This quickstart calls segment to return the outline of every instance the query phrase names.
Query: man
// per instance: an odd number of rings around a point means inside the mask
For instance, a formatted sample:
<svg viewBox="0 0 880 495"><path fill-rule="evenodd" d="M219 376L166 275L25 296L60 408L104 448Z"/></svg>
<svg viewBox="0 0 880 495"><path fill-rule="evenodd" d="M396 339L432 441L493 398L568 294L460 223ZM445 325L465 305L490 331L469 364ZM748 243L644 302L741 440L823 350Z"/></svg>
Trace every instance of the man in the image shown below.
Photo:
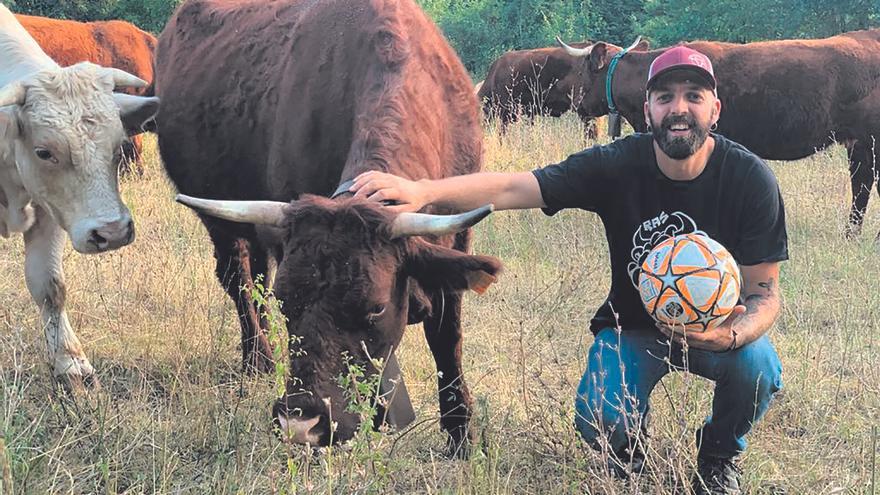
<svg viewBox="0 0 880 495"><path fill-rule="evenodd" d="M740 471L734 460L746 447L745 435L766 411L771 398L781 387L781 363L766 334L779 314L779 262L788 258L783 204L774 175L760 159L736 143L711 133L722 112L711 62L705 55L680 45L657 57L649 69L644 113L651 134L636 134L605 146L597 146L571 156L561 163L531 172L474 174L435 181L411 181L373 171L359 176L352 187L357 196L398 202L394 209L415 211L430 203L462 210L493 202L498 210L541 207L549 216L564 208L579 208L598 213L603 220L611 253L612 283L609 296L590 324L595 337L576 397L576 425L581 435L596 449L606 442L616 457L611 467L621 476L642 468L640 433L652 388L670 370L684 368L716 382L712 414L697 433L699 452L694 488L697 493L740 493ZM690 232L701 232L726 245L740 265L743 278L741 304L725 323L702 333L688 333L656 324L641 305L636 285L641 263L652 247L667 237Z"/></svg>

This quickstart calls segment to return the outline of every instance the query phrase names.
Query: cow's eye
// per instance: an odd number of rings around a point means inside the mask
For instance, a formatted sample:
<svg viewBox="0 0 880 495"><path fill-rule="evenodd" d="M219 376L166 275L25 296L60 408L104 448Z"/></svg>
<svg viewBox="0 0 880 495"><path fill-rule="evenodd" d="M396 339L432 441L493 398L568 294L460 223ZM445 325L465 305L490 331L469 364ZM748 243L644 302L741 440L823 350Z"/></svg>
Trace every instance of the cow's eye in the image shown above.
<svg viewBox="0 0 880 495"><path fill-rule="evenodd" d="M378 304L371 308L367 315L367 319L370 324L374 323L376 319L380 318L386 310L386 305Z"/></svg>
<svg viewBox="0 0 880 495"><path fill-rule="evenodd" d="M37 147L33 150L39 159L46 161L50 161L53 163L57 164L58 161L49 150L41 147Z"/></svg>

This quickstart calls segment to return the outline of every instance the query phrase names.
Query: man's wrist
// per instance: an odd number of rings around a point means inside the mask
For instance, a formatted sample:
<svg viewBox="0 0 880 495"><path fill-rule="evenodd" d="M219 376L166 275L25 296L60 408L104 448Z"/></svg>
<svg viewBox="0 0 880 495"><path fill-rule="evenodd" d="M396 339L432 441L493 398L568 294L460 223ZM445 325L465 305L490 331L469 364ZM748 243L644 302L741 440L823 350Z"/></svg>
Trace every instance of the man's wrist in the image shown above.
<svg viewBox="0 0 880 495"><path fill-rule="evenodd" d="M737 340L738 333L737 333L735 329L731 328L731 337L732 337L731 341L729 345L723 352L730 352L736 350L738 345Z"/></svg>
<svg viewBox="0 0 880 495"><path fill-rule="evenodd" d="M429 205L435 202L435 198L433 197L433 193L435 188L432 186L433 180L424 178L416 181L416 184L418 188L418 193L420 198L423 202L422 207Z"/></svg>

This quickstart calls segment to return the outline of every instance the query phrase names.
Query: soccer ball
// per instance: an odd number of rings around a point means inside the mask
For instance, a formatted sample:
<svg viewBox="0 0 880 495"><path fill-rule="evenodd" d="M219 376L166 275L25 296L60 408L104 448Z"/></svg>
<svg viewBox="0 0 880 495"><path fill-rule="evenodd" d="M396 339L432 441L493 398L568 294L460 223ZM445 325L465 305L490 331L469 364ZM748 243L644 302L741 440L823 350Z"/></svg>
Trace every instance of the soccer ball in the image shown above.
<svg viewBox="0 0 880 495"><path fill-rule="evenodd" d="M648 313L657 321L673 327L699 332L710 329L724 322L738 303L741 284L740 270L732 255L719 243L705 235L692 233L679 235L661 242L652 249L642 264L639 279L639 290L641 299Z"/></svg>

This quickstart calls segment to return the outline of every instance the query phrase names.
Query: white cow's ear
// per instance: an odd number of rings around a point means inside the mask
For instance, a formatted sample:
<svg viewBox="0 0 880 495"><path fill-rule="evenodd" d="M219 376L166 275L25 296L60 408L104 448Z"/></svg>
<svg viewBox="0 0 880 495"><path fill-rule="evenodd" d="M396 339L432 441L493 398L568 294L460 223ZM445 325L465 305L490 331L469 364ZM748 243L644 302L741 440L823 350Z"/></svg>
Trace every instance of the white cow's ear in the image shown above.
<svg viewBox="0 0 880 495"><path fill-rule="evenodd" d="M148 122L155 118L157 112L159 107L159 97L152 97L134 96L121 93L114 93L113 95L119 109L120 117L126 132L130 136L145 132Z"/></svg>
<svg viewBox="0 0 880 495"><path fill-rule="evenodd" d="M4 108L0 108L0 140L8 142L18 137L19 133L19 126L17 113L15 107L6 107Z"/></svg>

